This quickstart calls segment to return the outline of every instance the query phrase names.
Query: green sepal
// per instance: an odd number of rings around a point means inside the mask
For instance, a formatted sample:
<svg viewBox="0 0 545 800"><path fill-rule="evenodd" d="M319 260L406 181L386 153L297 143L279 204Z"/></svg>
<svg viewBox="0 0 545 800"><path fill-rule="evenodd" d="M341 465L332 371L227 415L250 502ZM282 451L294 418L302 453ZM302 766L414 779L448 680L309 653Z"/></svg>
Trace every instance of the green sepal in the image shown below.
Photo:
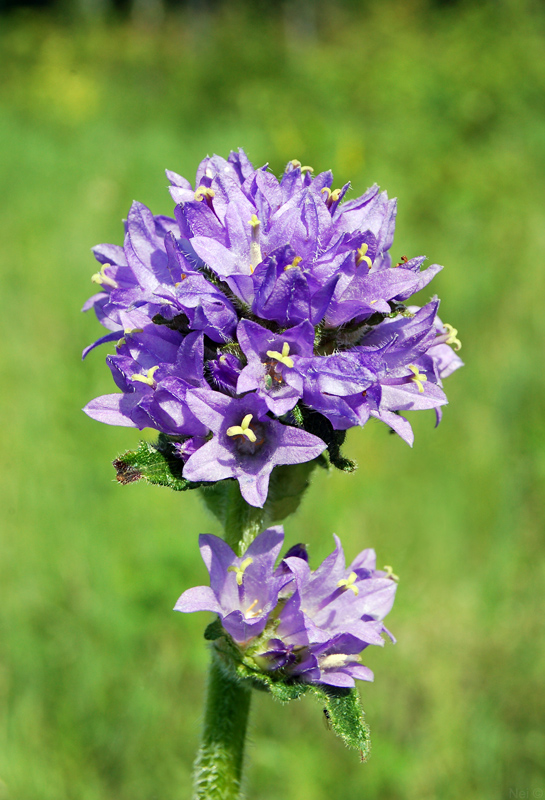
<svg viewBox="0 0 545 800"><path fill-rule="evenodd" d="M204 638L209 641L214 641L220 637L225 635L225 632L221 624L221 621L219 617L215 617L217 618L207 626L204 632Z"/></svg>
<svg viewBox="0 0 545 800"><path fill-rule="evenodd" d="M309 684L308 689L325 705L326 716L331 728L343 741L346 746L360 751L362 761L367 760L370 750L370 734L368 725L364 722L364 715L357 688L344 688L329 686L322 684Z"/></svg>
<svg viewBox="0 0 545 800"><path fill-rule="evenodd" d="M283 704L300 698L307 693L313 694L322 705L331 730L340 737L346 746L360 751L362 762L367 759L370 749L370 740L369 729L364 720L364 714L357 689L336 687L323 684L305 683L292 678L282 679L280 672L272 673L260 670L251 654L244 654L222 627L220 619L216 618L205 631L205 638L215 642L214 647L223 669L234 678L257 690L267 692Z"/></svg>
<svg viewBox="0 0 545 800"><path fill-rule="evenodd" d="M274 680L271 675L264 672L257 671L249 666L242 660L236 667L236 672L239 678L248 681L256 689L269 692L276 699L283 703L298 699L308 691L308 684L292 681Z"/></svg>
<svg viewBox="0 0 545 800"><path fill-rule="evenodd" d="M342 471L349 473L354 472L357 468L356 462L345 457L341 450L341 447L344 443L346 436L346 431L334 431L328 443L328 453L331 464L336 468Z"/></svg>
<svg viewBox="0 0 545 800"><path fill-rule="evenodd" d="M116 470L116 479L123 485L143 479L151 484L165 486L177 491L184 491L190 489L198 488L201 484L190 481L182 477L183 461L174 454L171 441L167 436L160 434L158 440L155 444L143 441L139 443L138 449L134 451L128 451L114 460L113 465Z"/></svg>
<svg viewBox="0 0 545 800"><path fill-rule="evenodd" d="M347 747L360 751L362 762L368 759L370 748L370 739L369 728L364 720L364 714L357 689L353 688L349 689L318 684L303 683L291 680L285 681L275 679L269 674L255 670L243 659L235 665L236 674L241 679L249 682L255 689L267 691L276 699L283 703L298 699L307 693L313 694L323 706L331 730L340 737Z"/></svg>

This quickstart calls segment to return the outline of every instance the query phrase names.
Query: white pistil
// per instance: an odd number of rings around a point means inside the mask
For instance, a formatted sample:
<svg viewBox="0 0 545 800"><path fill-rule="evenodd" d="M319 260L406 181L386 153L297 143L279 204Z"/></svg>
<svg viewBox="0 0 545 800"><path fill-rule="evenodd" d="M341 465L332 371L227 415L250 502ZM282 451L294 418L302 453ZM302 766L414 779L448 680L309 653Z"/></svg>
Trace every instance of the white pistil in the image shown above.
<svg viewBox="0 0 545 800"><path fill-rule="evenodd" d="M409 380L417 385L419 393L423 393L424 391L423 383L427 381L427 378L425 374L420 372L417 366L413 365L408 365L408 367L413 373Z"/></svg>
<svg viewBox="0 0 545 800"><path fill-rule="evenodd" d="M259 240L260 222L256 214L252 214L252 218L248 221L252 228L250 248L250 264L252 273L257 265L263 260Z"/></svg>
<svg viewBox="0 0 545 800"><path fill-rule="evenodd" d="M351 572L347 579L342 579L338 581L337 586L346 589L351 589L356 597L359 593L359 590L357 586L354 585L357 579L357 575L355 572Z"/></svg>
<svg viewBox="0 0 545 800"><path fill-rule="evenodd" d="M282 348L282 352L274 351L267 351L266 354L267 356L276 360L283 364L289 368L293 368L294 364L293 359L289 356L290 348L288 343L284 341Z"/></svg>
<svg viewBox="0 0 545 800"><path fill-rule="evenodd" d="M238 586L242 586L244 573L248 566L253 563L253 557L248 557L242 561L239 567L233 566L229 566L227 572L236 572L236 582ZM257 599L255 602L257 603ZM253 606L249 607L252 608Z"/></svg>
<svg viewBox="0 0 545 800"><path fill-rule="evenodd" d="M157 384L153 377L155 373L159 368L159 364L147 370L146 375L137 374L133 374L130 378L130 380L144 383L154 388L155 388Z"/></svg>
<svg viewBox="0 0 545 800"><path fill-rule="evenodd" d="M226 433L228 437L233 437L241 435L246 437L250 442L255 443L257 438L253 430L249 427L253 416L252 414L247 414L243 419L240 426L232 426L227 429Z"/></svg>
<svg viewBox="0 0 545 800"><path fill-rule="evenodd" d="M371 260L366 254L368 250L368 246L365 242L356 250L356 266L359 266L364 261L368 266L370 270L372 266Z"/></svg>
<svg viewBox="0 0 545 800"><path fill-rule="evenodd" d="M105 274L105 270L112 267L110 263L102 265L102 266L99 272L96 273L91 276L91 281L100 285L107 285L113 288L118 289L118 283L114 279L110 277Z"/></svg>

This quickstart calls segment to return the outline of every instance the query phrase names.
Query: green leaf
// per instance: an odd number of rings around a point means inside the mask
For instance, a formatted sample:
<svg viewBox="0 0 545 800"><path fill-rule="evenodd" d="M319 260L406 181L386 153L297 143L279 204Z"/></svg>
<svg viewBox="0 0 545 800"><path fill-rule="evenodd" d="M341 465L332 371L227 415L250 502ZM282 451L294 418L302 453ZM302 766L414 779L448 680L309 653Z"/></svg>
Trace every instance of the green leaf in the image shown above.
<svg viewBox="0 0 545 800"><path fill-rule="evenodd" d="M141 441L137 450L127 452L113 461L113 465L116 470L117 480L124 485L143 479L151 484L166 486L176 491L182 491L199 487L201 483L193 483L182 477L183 461L174 454L171 441L165 435L160 435L156 444Z"/></svg>
<svg viewBox="0 0 545 800"><path fill-rule="evenodd" d="M318 684L311 684L308 689L324 704L327 718L333 731L343 740L346 746L360 751L362 761L367 760L370 749L370 739L369 728L364 720L364 714L357 689L340 688Z"/></svg>

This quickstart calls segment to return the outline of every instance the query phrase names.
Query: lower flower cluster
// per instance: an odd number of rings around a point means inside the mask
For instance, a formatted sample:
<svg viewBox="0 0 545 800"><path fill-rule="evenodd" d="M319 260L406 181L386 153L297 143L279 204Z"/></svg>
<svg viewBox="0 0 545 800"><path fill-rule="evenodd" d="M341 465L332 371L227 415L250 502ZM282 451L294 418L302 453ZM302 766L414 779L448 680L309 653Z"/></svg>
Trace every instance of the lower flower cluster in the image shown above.
<svg viewBox="0 0 545 800"><path fill-rule="evenodd" d="M221 538L209 534L201 535L199 542L202 557L210 575L210 585L191 588L184 592L174 608L180 612L210 611L218 614L222 630L245 665L274 679L349 688L355 686L354 679L373 681L373 672L361 663L361 653L368 645L384 645L383 632L395 641L382 622L392 607L398 580L389 567L377 571L374 549L363 550L347 568L340 539L335 536L335 549L315 571L310 569L305 545L300 544L291 548L276 567L276 561L283 545L284 535L282 526L269 528L259 535L239 558Z"/></svg>

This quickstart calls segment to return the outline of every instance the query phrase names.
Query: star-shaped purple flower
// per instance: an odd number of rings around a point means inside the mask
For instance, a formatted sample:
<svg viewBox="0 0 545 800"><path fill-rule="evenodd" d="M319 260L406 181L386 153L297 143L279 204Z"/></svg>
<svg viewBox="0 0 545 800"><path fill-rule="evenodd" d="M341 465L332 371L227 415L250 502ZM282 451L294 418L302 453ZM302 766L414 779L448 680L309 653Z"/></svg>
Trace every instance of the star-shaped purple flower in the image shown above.
<svg viewBox="0 0 545 800"><path fill-rule="evenodd" d="M190 457L185 465L183 475L191 481L209 481L213 482L227 478L236 478L239 482L241 494L250 505L260 507L264 505L267 495L270 474L275 466L302 463L318 457L327 446L321 439L301 429L285 425L268 416L268 409L264 400L254 393L248 394L239 399L206 389L187 392L186 401L196 418L213 432L214 437Z"/></svg>
<svg viewBox="0 0 545 800"><path fill-rule="evenodd" d="M175 605L175 610L183 612L210 611L219 615L223 627L238 644L244 646L263 632L269 617L277 603L280 590L293 579L289 572L274 574L274 565L282 545L284 537L282 526L270 528L259 534L242 556L238 557L222 539L211 534L205 534L198 537L201 555L210 575L210 587L202 586L191 588L184 592Z"/></svg>

